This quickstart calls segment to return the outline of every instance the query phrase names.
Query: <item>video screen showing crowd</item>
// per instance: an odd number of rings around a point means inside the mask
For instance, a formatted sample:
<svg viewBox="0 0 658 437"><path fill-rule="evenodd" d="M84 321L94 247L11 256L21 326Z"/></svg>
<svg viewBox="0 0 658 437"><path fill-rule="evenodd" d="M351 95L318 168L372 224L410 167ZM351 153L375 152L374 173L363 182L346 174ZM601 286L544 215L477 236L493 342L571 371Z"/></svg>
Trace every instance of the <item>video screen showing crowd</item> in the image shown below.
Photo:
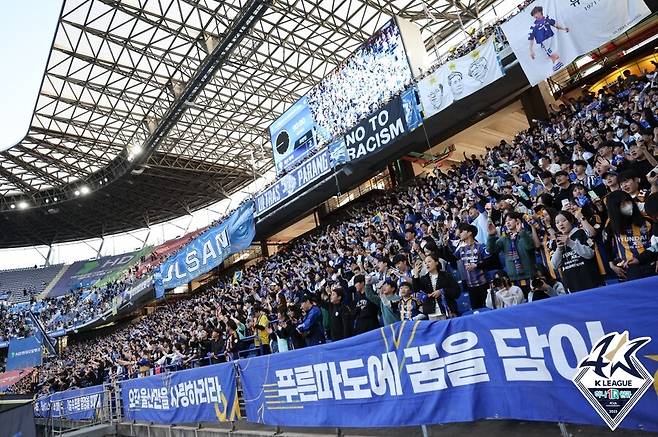
<svg viewBox="0 0 658 437"><path fill-rule="evenodd" d="M616 83L598 92L565 102L545 120L518 134L512 142L502 141L479 156L464 157L462 162L366 200L361 200L333 218L333 222L309 236L290 243L274 255L194 296L163 305L136 323L105 336L71 346L60 358L45 364L28 389L49 392L237 359L245 349L258 354L277 353L343 339L403 320L440 320L488 310L496 310L591 289L616 281L625 281L656 275L658 250L658 159L658 76L655 69L639 77L625 71Z"/></svg>

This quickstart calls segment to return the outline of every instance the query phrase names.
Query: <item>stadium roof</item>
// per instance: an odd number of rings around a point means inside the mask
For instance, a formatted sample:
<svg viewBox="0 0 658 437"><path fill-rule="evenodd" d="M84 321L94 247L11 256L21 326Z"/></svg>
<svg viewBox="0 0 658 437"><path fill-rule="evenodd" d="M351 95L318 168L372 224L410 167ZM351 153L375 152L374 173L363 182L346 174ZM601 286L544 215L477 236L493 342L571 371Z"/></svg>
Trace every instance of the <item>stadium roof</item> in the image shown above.
<svg viewBox="0 0 658 437"><path fill-rule="evenodd" d="M292 0L288 1L246 0L65 0L29 131L20 143L0 154L0 247L46 244L102 236L167 220L231 195L273 166L267 131L268 125L395 14L419 24L428 49L460 28L460 20L467 25L496 0L429 0L426 5L436 19L429 20L420 0Z"/></svg>

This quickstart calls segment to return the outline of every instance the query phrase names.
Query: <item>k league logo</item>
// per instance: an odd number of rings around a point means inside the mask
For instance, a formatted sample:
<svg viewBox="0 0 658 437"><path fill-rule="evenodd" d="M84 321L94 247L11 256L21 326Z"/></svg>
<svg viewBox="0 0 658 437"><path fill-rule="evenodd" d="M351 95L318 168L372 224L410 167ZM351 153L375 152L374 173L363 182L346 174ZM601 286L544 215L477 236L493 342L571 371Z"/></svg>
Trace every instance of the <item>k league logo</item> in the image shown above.
<svg viewBox="0 0 658 437"><path fill-rule="evenodd" d="M612 431L616 428L640 399L653 382L649 373L636 356L638 350L651 341L651 337L642 337L630 340L627 330L621 334L616 332L605 335L593 346L589 355L583 358L578 367L578 371L574 378L573 382L609 427Z"/></svg>

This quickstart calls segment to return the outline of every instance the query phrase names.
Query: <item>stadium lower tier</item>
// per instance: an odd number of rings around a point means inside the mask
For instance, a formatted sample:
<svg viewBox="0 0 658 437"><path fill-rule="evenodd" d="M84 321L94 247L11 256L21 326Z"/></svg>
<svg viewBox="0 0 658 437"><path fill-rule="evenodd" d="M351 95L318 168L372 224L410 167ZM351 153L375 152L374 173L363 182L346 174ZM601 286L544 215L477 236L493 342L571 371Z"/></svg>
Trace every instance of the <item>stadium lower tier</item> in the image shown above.
<svg viewBox="0 0 658 437"><path fill-rule="evenodd" d="M242 420L272 426L380 428L470 422L486 419L501 419L578 424L656 432L658 428L658 393L653 385L658 368L658 344L654 338L658 332L654 294L658 280L654 277L540 301L532 304L444 320L395 323L354 337L308 348L133 379L52 394L35 401L35 417L43 419L93 420L110 405L117 421L171 425L213 423Z"/></svg>

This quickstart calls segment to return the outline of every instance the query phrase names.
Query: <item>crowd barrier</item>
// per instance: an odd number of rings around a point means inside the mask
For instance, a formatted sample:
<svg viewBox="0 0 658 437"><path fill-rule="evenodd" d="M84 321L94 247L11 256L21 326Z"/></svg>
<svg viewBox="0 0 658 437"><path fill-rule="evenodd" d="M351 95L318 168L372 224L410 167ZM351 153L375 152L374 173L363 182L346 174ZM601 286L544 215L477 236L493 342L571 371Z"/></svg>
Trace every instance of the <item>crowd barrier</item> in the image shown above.
<svg viewBox="0 0 658 437"><path fill-rule="evenodd" d="M577 366L587 356L591 366L606 375L612 383L593 391L591 395L608 400L600 404L610 412L611 402L620 404L619 415L627 414L618 427L658 432L658 388L649 388L658 378L658 334L655 298L658 278L649 278L503 309L444 321L402 322L345 340L314 347L119 382L93 405L114 405L121 419L166 424L230 421L241 419L238 392L242 392L247 421L268 425L332 427L394 427L475 421L481 419L504 419L557 422L605 426L605 422L572 381L587 368ZM60 415L84 414L67 406L78 393L70 391L56 394L36 402L35 414L43 416L44 411L52 411L42 402L66 402L57 408ZM622 395L611 401L620 373L640 369L647 385L640 390L616 390ZM628 342L591 354L592 347L612 333L620 333ZM77 391L82 396L91 396L100 389L94 387ZM644 337L649 341L633 342Z"/></svg>

